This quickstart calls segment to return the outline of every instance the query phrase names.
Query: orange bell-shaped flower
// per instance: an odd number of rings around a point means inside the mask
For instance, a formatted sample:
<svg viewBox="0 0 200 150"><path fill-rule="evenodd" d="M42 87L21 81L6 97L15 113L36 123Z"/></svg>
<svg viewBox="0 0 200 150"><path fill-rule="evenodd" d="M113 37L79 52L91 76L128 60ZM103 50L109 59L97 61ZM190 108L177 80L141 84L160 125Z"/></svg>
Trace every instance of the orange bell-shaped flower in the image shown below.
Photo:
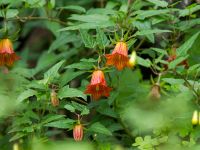
<svg viewBox="0 0 200 150"><path fill-rule="evenodd" d="M108 97L110 95L110 91L113 90L109 87L107 85L103 71L99 70L95 70L97 71L94 71L92 75L91 82L87 87L86 92L85 90L85 94L91 94L93 99L96 100L97 100L102 96Z"/></svg>
<svg viewBox="0 0 200 150"><path fill-rule="evenodd" d="M75 141L82 141L83 137L83 128L82 124L76 124L73 129L73 137Z"/></svg>
<svg viewBox="0 0 200 150"><path fill-rule="evenodd" d="M19 60L19 56L16 55L13 49L13 47L12 42L8 39L4 39L0 40L0 66L5 66L3 65L12 66L15 61Z"/></svg>
<svg viewBox="0 0 200 150"><path fill-rule="evenodd" d="M112 53L113 54L106 54L106 56L105 56L107 60L106 65L114 65L118 70L122 70L124 67L128 67L129 66L128 49L127 44L124 42L118 42L115 47Z"/></svg>

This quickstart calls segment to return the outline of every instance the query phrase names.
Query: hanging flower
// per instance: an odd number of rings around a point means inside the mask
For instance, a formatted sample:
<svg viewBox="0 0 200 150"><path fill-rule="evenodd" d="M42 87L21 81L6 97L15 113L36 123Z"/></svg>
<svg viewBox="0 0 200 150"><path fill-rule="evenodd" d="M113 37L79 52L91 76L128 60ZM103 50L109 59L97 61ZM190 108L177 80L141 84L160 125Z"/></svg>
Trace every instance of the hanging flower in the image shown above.
<svg viewBox="0 0 200 150"><path fill-rule="evenodd" d="M15 53L13 49L12 42L8 39L4 39L0 40L0 66L5 66L3 65L12 66L15 61L19 60L19 58Z"/></svg>
<svg viewBox="0 0 200 150"><path fill-rule="evenodd" d="M99 70L95 70L97 71L94 71L92 75L91 82L87 87L86 92L85 90L85 94L91 94L93 99L96 100L97 100L102 96L108 97L111 90L111 88L107 86L107 85L103 71Z"/></svg>
<svg viewBox="0 0 200 150"><path fill-rule="evenodd" d="M73 129L73 137L75 141L82 141L83 137L83 128L82 124L76 124Z"/></svg>
<svg viewBox="0 0 200 150"><path fill-rule="evenodd" d="M133 51L129 60L129 65L132 69L135 65L136 63L136 58L137 56L135 51Z"/></svg>
<svg viewBox="0 0 200 150"><path fill-rule="evenodd" d="M118 70L122 70L124 67L128 67L129 58L128 57L128 48L126 43L124 42L118 42L115 47L112 53L113 54L106 54L106 58L107 60L106 65L114 65Z"/></svg>
<svg viewBox="0 0 200 150"><path fill-rule="evenodd" d="M159 84L154 84L151 89L150 93L149 94L149 98L153 100L159 100L161 96L160 93L160 88Z"/></svg>
<svg viewBox="0 0 200 150"><path fill-rule="evenodd" d="M198 115L198 111L196 109L193 113L192 120L192 125L197 125L198 123L198 118L199 120Z"/></svg>
<svg viewBox="0 0 200 150"><path fill-rule="evenodd" d="M57 96L57 94L54 89L53 91L52 89L51 94L51 104L55 107L59 105L59 100Z"/></svg>

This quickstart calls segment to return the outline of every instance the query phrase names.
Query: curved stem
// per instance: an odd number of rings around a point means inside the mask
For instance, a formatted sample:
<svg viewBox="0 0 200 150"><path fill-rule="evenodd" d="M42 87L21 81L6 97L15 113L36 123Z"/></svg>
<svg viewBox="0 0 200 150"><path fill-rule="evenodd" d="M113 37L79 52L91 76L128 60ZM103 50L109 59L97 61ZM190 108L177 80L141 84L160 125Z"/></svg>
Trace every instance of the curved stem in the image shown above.
<svg viewBox="0 0 200 150"><path fill-rule="evenodd" d="M23 17L16 16L16 18L9 19L8 21L17 20L22 21L20 22L25 22L29 20L46 20L54 22L56 22L63 25L67 25L67 23L59 20L59 19L47 17L37 17L33 16Z"/></svg>

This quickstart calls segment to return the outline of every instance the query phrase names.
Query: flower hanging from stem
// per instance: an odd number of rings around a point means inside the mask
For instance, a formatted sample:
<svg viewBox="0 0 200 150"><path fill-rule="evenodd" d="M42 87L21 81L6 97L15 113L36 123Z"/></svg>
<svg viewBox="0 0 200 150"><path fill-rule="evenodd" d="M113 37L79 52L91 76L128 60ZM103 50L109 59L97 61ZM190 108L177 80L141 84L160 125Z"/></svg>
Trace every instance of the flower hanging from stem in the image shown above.
<svg viewBox="0 0 200 150"><path fill-rule="evenodd" d="M96 100L100 99L99 98L103 96L108 97L110 95L110 91L113 90L109 87L107 85L103 71L99 70L95 70L92 75L91 81L89 85L88 85L86 90L85 93L86 94L91 94L93 99Z"/></svg>
<svg viewBox="0 0 200 150"><path fill-rule="evenodd" d="M83 126L80 121L80 116L78 113L78 119L76 124L73 129L73 137L75 141L82 141L84 132L83 131Z"/></svg>
<svg viewBox="0 0 200 150"><path fill-rule="evenodd" d="M19 56L16 55L13 49L13 47L12 42L8 39L3 39L1 40L0 41L0 66L4 66L4 65L8 66L12 66L15 61L19 60Z"/></svg>
<svg viewBox="0 0 200 150"><path fill-rule="evenodd" d="M110 54L106 54L106 56L105 56L107 60L106 65L114 65L118 70L122 70L124 68L129 66L128 50L128 47L126 43L124 42L117 42L117 43L112 53Z"/></svg>

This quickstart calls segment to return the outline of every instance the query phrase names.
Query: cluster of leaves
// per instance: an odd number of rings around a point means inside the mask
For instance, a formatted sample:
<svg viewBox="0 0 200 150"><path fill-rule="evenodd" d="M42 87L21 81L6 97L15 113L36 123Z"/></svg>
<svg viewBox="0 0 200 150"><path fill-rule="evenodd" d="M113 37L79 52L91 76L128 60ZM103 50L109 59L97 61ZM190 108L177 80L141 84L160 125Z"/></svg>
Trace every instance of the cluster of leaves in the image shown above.
<svg viewBox="0 0 200 150"><path fill-rule="evenodd" d="M199 16L200 5L196 2L186 4L181 1L174 2L161 0L115 0L101 1L79 0L74 6L74 0L20 0L16 1L10 0L0 0L0 17L2 18L0 36L6 32L12 40L16 39L14 46L21 58L10 70L8 74L0 72L0 103L1 107L0 116L0 146L3 150L11 149L9 142L17 143L21 149L49 149L56 150L65 147L72 149L107 149L140 149L144 150L157 149L198 149L200 127L192 127L191 120L193 111L199 109L200 101L200 53L198 49L200 45ZM113 68L106 69L106 77L113 90L108 98L97 101L91 101L90 97L84 94L85 89L89 82L90 74L99 63L104 62L98 58L113 49L115 41L119 41L122 37L126 37L130 55L134 49L137 54L137 64L133 69L127 68L119 72ZM77 121L77 114L81 115L84 128L84 141L89 141L84 145L75 145L71 144L73 126ZM51 93L52 89L56 91L60 104L55 108L51 103ZM159 86L157 93L161 94L161 98L156 100L154 91L150 88L155 85ZM52 145L60 140L65 141L56 145Z"/></svg>

